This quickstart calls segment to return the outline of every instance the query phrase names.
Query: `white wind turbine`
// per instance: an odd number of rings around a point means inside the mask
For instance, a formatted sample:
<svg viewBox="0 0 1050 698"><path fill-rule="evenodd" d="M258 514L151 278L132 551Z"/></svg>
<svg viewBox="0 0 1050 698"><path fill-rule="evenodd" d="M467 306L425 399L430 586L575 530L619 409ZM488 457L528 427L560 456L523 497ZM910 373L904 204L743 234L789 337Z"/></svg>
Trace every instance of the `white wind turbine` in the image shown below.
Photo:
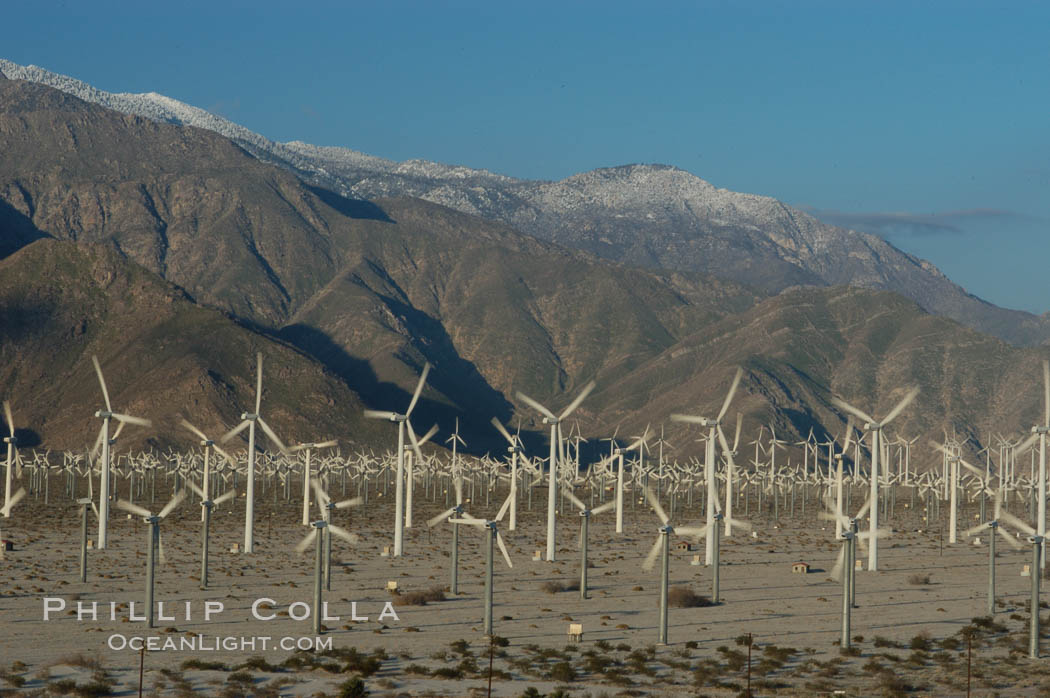
<svg viewBox="0 0 1050 698"><path fill-rule="evenodd" d="M187 484L201 498L202 516L202 552L200 582L200 589L206 589L208 585L209 544L211 511L213 507L226 501L236 496L236 491L232 489L228 490L214 500L210 499L205 491L196 486L191 480L187 480Z"/></svg>
<svg viewBox="0 0 1050 698"><path fill-rule="evenodd" d="M995 578L996 534L1001 535L1014 549L1021 549L1021 544L1001 527L1000 523L1023 527L1025 524L1015 517L1001 509L1002 491L998 489L995 494L994 505L994 515L992 519L977 525L966 531L966 536L973 536L985 530L989 530L989 570L987 600L987 613L990 617L995 614L995 599L996 593Z"/></svg>
<svg viewBox="0 0 1050 698"><path fill-rule="evenodd" d="M338 441L334 439L318 443L313 442L300 444L289 449L290 454L300 451L305 451L305 455L303 467L302 521L303 526L310 525L309 516L309 506L311 486L311 451L334 447L338 445Z"/></svg>
<svg viewBox="0 0 1050 698"><path fill-rule="evenodd" d="M581 564L580 599L587 599L588 579L588 530L589 518L609 510L617 504L616 500L607 502L593 509L589 508L570 491L565 492L573 504L580 510L581 522L580 540L581 558Z"/></svg>
<svg viewBox="0 0 1050 698"><path fill-rule="evenodd" d="M423 460L410 420L411 414L417 403L431 367L429 363L426 363L406 412L402 414L390 411L364 410L364 416L372 418L386 419L398 425L397 467L395 489L395 524L393 557L400 557L403 552L403 545L405 514L405 436L406 428L418 460L421 464Z"/></svg>
<svg viewBox="0 0 1050 698"><path fill-rule="evenodd" d="M657 556L662 552L662 561L661 582L659 602L659 615L658 644L667 644L668 606L667 607L669 576L669 540L671 534L676 534L698 537L706 536L711 529L707 526L699 527L673 527L669 522L669 518L663 509L658 500L649 488L645 486L643 490L646 498L663 525L659 528L659 534L641 568L646 571L651 571L654 566Z"/></svg>
<svg viewBox="0 0 1050 698"><path fill-rule="evenodd" d="M220 455L229 463L233 463L230 455L187 420L183 418L180 423L185 428L190 431L200 439L199 445L203 447L203 460L201 480L201 491L200 495L202 502L209 499L210 495L211 466L209 453L213 450ZM202 522L209 515L208 511L202 509Z"/></svg>
<svg viewBox="0 0 1050 698"><path fill-rule="evenodd" d="M327 529L329 535L334 534L350 542L356 542L356 538L348 532L323 518L312 523L313 529L297 545L295 549L297 553L302 554L310 544L316 541L315 558L313 606L312 612L313 632L317 635L321 635L322 603L322 587L324 548L325 536L317 534Z"/></svg>
<svg viewBox="0 0 1050 698"><path fill-rule="evenodd" d="M555 562L555 514L557 499L557 485L559 466L563 455L560 433L560 423L573 413L595 387L595 383L592 381L587 384L565 410L558 416L541 404L519 391L516 394L518 398L542 414L544 424L549 424L551 428L550 435L549 482L547 520L547 535L546 558L548 562Z"/></svg>
<svg viewBox="0 0 1050 698"><path fill-rule="evenodd" d="M868 554L868 567L870 571L878 571L878 545L875 533L878 529L878 501L880 442L879 436L883 428L896 418L914 399L919 394L919 387L913 387L904 397L886 416L881 422L839 398L833 398L833 404L864 421L863 428L872 434L871 453L870 493L869 497L872 501L869 518L869 532L872 538L869 545Z"/></svg>
<svg viewBox="0 0 1050 698"><path fill-rule="evenodd" d="M506 429L494 416L491 422L509 443L507 450L511 455L510 490L510 503L508 530L513 532L516 528L517 488L518 471L517 470L519 454L524 454L520 438L516 435L512 437ZM457 492L457 504L461 503Z"/></svg>
<svg viewBox="0 0 1050 698"><path fill-rule="evenodd" d="M125 424L134 424L149 427L153 425L149 420L124 414L113 412L108 393L107 387L97 357L92 355L92 360L101 388L105 404L105 410L96 411L95 416L104 420L96 444L96 450L101 444L102 460L100 467L101 480L100 484L98 548L105 549L108 541L107 533L108 529L110 486L110 452L111 440L109 431L110 419L116 419L119 423L117 434Z"/></svg>
<svg viewBox="0 0 1050 698"><path fill-rule="evenodd" d="M613 454L616 458L617 464L615 503L616 507L616 533L623 533L624 499L624 454L636 450L641 454L641 449L645 449L649 431L649 426L647 425L644 433L628 446L624 448L617 447L614 442Z"/></svg>
<svg viewBox="0 0 1050 698"><path fill-rule="evenodd" d="M3 404L4 413L9 432L9 435L3 439L7 446L7 451L4 496L5 513L4 518L9 517L9 509L7 509L7 503L12 501L12 491L13 469L17 459L21 459L17 452L17 441L14 423L10 406L9 401L4 401Z"/></svg>
<svg viewBox="0 0 1050 698"><path fill-rule="evenodd" d="M502 519L509 507L509 499L501 508L495 519L487 520L472 518L466 518L450 519L450 523L470 525L485 528L487 540L485 596L484 635L491 637L493 633L493 544L497 543L508 567L513 568L512 563L501 535L498 530L497 525Z"/></svg>
<svg viewBox="0 0 1050 698"><path fill-rule="evenodd" d="M725 527L724 536L729 537L732 533L732 523L733 487L736 476L735 456L737 456L742 424L743 415L738 412L736 423L735 434L732 448L728 448L726 441L719 428L720 440L726 459L726 483L724 512L725 516Z"/></svg>
<svg viewBox="0 0 1050 698"><path fill-rule="evenodd" d="M729 407L743 374L742 369L738 368L720 411L714 421L708 418L681 414L671 414L671 420L696 424L708 428L709 432L706 443L706 459L705 470L707 482L706 513L706 525L709 531L714 525L716 509L717 489L715 477L715 447L716 435L720 440L725 451L729 452L724 435L721 429L721 422ZM709 566L714 563L714 541L716 537L708 536L706 541L705 564Z"/></svg>
<svg viewBox="0 0 1050 698"><path fill-rule="evenodd" d="M327 590L331 591L331 534L335 531L332 527L332 518L335 510L360 506L363 502L363 498L359 496L337 502L333 502L328 494L315 479L312 485L316 496L318 508L323 512L323 519L326 523L326 530L322 531L324 550L324 585ZM346 539L350 542L355 543L359 542L359 537L351 532Z"/></svg>
<svg viewBox="0 0 1050 698"><path fill-rule="evenodd" d="M2 514L2 518L9 518L14 507L26 494L24 487L20 487L18 491L14 493L14 495L6 501L4 505L0 510L0 514ZM4 555L4 547L2 544L2 534L0 534L0 559L3 559Z"/></svg>
<svg viewBox="0 0 1050 698"><path fill-rule="evenodd" d="M439 523L446 520L450 522L453 528L450 561L451 568L450 593L454 595L458 593L458 544L459 534L457 519L470 519L475 518L465 512L462 504L463 500L462 479L458 473L453 473L453 483L455 494L455 505L446 511L428 520L427 524L428 528L432 528ZM458 518L451 520L452 515Z"/></svg>
<svg viewBox="0 0 1050 698"><path fill-rule="evenodd" d="M1046 447L1047 435L1050 430L1050 361L1044 360L1043 365L1044 393L1044 424L1033 426L1031 430L1031 436L1016 449L1015 453L1022 453L1038 439L1039 443L1039 464L1036 527L1036 535L1045 541L1046 535L1047 462L1047 451ZM1041 564L1045 566L1045 543L1040 557Z"/></svg>
<svg viewBox="0 0 1050 698"><path fill-rule="evenodd" d="M149 524L149 540L147 550L147 568L145 602L147 627L154 628L154 576L155 568L154 559L159 547L159 556L161 565L165 565L165 557L159 531L159 523L169 515L185 498L185 490L179 490L158 514L154 515L148 510L127 500L118 500L115 506L129 512L143 517L145 523Z"/></svg>
<svg viewBox="0 0 1050 698"><path fill-rule="evenodd" d="M288 454L287 448L262 417L260 412L262 392L262 370L263 362L262 355L260 351L257 355L257 372L255 408L254 413L241 413L242 422L222 437L221 442L225 444L246 428L248 429L248 442L246 484L246 503L244 545L244 553L249 554L253 552L254 544L254 510L255 488L255 446L256 440L255 427L257 422L262 430L283 454Z"/></svg>

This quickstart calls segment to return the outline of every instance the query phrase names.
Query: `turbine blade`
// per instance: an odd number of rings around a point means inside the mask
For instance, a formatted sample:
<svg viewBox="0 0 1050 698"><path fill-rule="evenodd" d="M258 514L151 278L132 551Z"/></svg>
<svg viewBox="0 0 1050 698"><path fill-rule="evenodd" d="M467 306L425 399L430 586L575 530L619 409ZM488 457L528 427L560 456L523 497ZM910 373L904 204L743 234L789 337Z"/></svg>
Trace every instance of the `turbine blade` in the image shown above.
<svg viewBox="0 0 1050 698"><path fill-rule="evenodd" d="M183 427L189 430L197 436L203 441L207 441L208 439L206 435L187 420L184 417L180 422Z"/></svg>
<svg viewBox="0 0 1050 698"><path fill-rule="evenodd" d="M106 411L112 411L111 405L106 384L97 357L93 355L92 360L94 367L98 377L103 394L106 407Z"/></svg>
<svg viewBox="0 0 1050 698"><path fill-rule="evenodd" d="M3 403L3 408L6 421L9 431L9 435L14 438L15 434L15 430L10 403L6 399Z"/></svg>
<svg viewBox="0 0 1050 698"><path fill-rule="evenodd" d="M591 511L591 516L595 516L605 512L613 509L616 505L615 498L599 506Z"/></svg>
<svg viewBox="0 0 1050 698"><path fill-rule="evenodd" d="M140 426L148 427L152 427L152 421L148 419L133 416L119 413L114 413L112 417L122 423L128 423Z"/></svg>
<svg viewBox="0 0 1050 698"><path fill-rule="evenodd" d="M836 406L845 411L856 416L865 422L871 423L875 423L875 420L869 415L839 398L836 397L832 399L832 403Z"/></svg>
<svg viewBox="0 0 1050 698"><path fill-rule="evenodd" d="M509 509L514 493L510 493L504 501L495 519L494 520L498 522L501 521Z"/></svg>
<svg viewBox="0 0 1050 698"><path fill-rule="evenodd" d="M10 514L15 505L25 497L26 491L24 487L20 487L12 496L10 501L6 503L0 512L5 518L10 516Z"/></svg>
<svg viewBox="0 0 1050 698"><path fill-rule="evenodd" d="M158 554L159 562L161 566L166 566L166 556L164 551L163 540L163 535L158 531Z"/></svg>
<svg viewBox="0 0 1050 698"><path fill-rule="evenodd" d="M736 427L732 451L736 451L739 444L741 433L742 421L743 417L742 413L738 412L736 423Z"/></svg>
<svg viewBox="0 0 1050 698"><path fill-rule="evenodd" d="M151 516L151 512L146 509L127 500L119 499L115 504L116 507L142 517L147 518Z"/></svg>
<svg viewBox="0 0 1050 698"><path fill-rule="evenodd" d="M728 409L732 399L734 396L743 374L742 368L738 367L729 391L718 414L717 421L721 421Z"/></svg>
<svg viewBox="0 0 1050 698"><path fill-rule="evenodd" d="M870 496L865 503L859 511L854 518L860 520L866 515L872 504Z"/></svg>
<svg viewBox="0 0 1050 698"><path fill-rule="evenodd" d="M262 378L262 369L263 361L261 352L257 352L257 378L256 385L255 408L255 413L257 416L260 412L261 404Z"/></svg>
<svg viewBox="0 0 1050 698"><path fill-rule="evenodd" d="M236 496L236 492L232 489L225 492L221 495L213 500L213 505L218 505Z"/></svg>
<svg viewBox="0 0 1050 698"><path fill-rule="evenodd" d="M410 416L420 396L427 377L429 373L431 366L428 361L426 362L411 401L406 412L406 416Z"/></svg>
<svg viewBox="0 0 1050 698"><path fill-rule="evenodd" d="M411 445L416 456L418 464L422 465L424 463L424 459L419 447L419 444L410 421L406 419L405 423L410 440Z"/></svg>
<svg viewBox="0 0 1050 698"><path fill-rule="evenodd" d="M422 445L429 441L438 431L439 428L437 424L434 424L422 438L418 439L418 445Z"/></svg>
<svg viewBox="0 0 1050 698"><path fill-rule="evenodd" d="M646 499L656 512L661 521L664 525L668 524L669 519L658 499L649 487L645 486L643 489L644 493Z"/></svg>
<svg viewBox="0 0 1050 698"><path fill-rule="evenodd" d="M496 417L493 417L490 423L499 431L510 444L512 446L516 445L514 439Z"/></svg>
<svg viewBox="0 0 1050 698"><path fill-rule="evenodd" d="M917 385L910 390L908 392L905 396L883 420L881 423L883 427L888 424L896 418L915 398L919 394L920 390Z"/></svg>
<svg viewBox="0 0 1050 698"><path fill-rule="evenodd" d="M295 550L298 554L302 554L315 540L319 529L313 527L312 530L296 545Z"/></svg>
<svg viewBox="0 0 1050 698"><path fill-rule="evenodd" d="M680 414L671 414L669 418L673 421L698 424L703 424L707 420L702 417Z"/></svg>
<svg viewBox="0 0 1050 698"><path fill-rule="evenodd" d="M496 533L496 541L501 552L505 560L508 567L513 569L513 565L502 537L498 530Z"/></svg>
<svg viewBox="0 0 1050 698"><path fill-rule="evenodd" d="M486 525L486 522L482 519L478 519L472 517L468 518L449 519L450 523L462 524L466 525L470 525L482 527Z"/></svg>
<svg viewBox="0 0 1050 698"><path fill-rule="evenodd" d="M653 568L657 557L661 551L662 545L662 533L657 535L657 537L642 565L642 569L647 572L651 571Z"/></svg>
<svg viewBox="0 0 1050 698"><path fill-rule="evenodd" d="M1028 524L1007 511L1001 511L999 516L1000 520L1018 529L1028 535L1033 536L1036 534L1034 529Z"/></svg>
<svg viewBox="0 0 1050 698"><path fill-rule="evenodd" d="M444 512L433 517L427 521L428 528L432 528L439 523L440 523L455 513L456 507L452 507Z"/></svg>
<svg viewBox="0 0 1050 698"><path fill-rule="evenodd" d="M364 502L363 497L360 496L341 501L335 504L335 509L342 509L346 508L359 506Z"/></svg>
<svg viewBox="0 0 1050 698"><path fill-rule="evenodd" d="M394 412L389 411L367 410L363 411L364 416L370 418L376 418L389 420L393 419L398 415Z"/></svg>
<svg viewBox="0 0 1050 698"><path fill-rule="evenodd" d="M581 511L586 511L587 509L586 505L575 496L572 491L567 488L563 491L573 504Z"/></svg>
<svg viewBox="0 0 1050 698"><path fill-rule="evenodd" d="M559 418L559 421L566 419L571 413L575 411L587 396L592 392L596 385L595 381L589 381L586 385L572 402L562 413Z"/></svg>
<svg viewBox="0 0 1050 698"><path fill-rule="evenodd" d="M186 496L186 492L185 489L180 489L164 507L158 515L159 518L163 519L183 501Z"/></svg>
<svg viewBox="0 0 1050 698"><path fill-rule="evenodd" d="M841 575L843 570L845 558L846 546L844 543L841 547L835 563L830 574L831 578L837 581L841 581Z"/></svg>
<svg viewBox="0 0 1050 698"><path fill-rule="evenodd" d="M1007 531L1000 527L997 527L996 531L1015 549L1021 549L1022 545L1016 538Z"/></svg>
<svg viewBox="0 0 1050 698"><path fill-rule="evenodd" d="M195 484L192 480L186 479L186 483L189 488L203 501L205 497L203 490Z"/></svg>
<svg viewBox="0 0 1050 698"><path fill-rule="evenodd" d="M519 391L515 394L517 398L550 419L555 420L557 419L552 412L538 402L523 393Z"/></svg>
<svg viewBox="0 0 1050 698"><path fill-rule="evenodd" d="M699 527L681 527L675 528L675 533L684 536L691 536L699 538L706 538L710 528L706 525Z"/></svg>
<svg viewBox="0 0 1050 698"><path fill-rule="evenodd" d="M341 527L333 524L328 524L327 529L333 534L353 544L360 542L360 536L354 533L350 533Z"/></svg>
<svg viewBox="0 0 1050 698"><path fill-rule="evenodd" d="M964 536L969 537L975 535L984 531L989 530L988 523L981 523L965 531Z"/></svg>
<svg viewBox="0 0 1050 698"><path fill-rule="evenodd" d="M248 427L250 423L248 419L241 422L238 426L234 428L221 437L220 441L225 444L232 439Z"/></svg>
<svg viewBox="0 0 1050 698"><path fill-rule="evenodd" d="M278 448L282 454L288 455L289 453L286 446L284 444L265 421L262 417L258 417L258 422L263 431L268 437Z"/></svg>

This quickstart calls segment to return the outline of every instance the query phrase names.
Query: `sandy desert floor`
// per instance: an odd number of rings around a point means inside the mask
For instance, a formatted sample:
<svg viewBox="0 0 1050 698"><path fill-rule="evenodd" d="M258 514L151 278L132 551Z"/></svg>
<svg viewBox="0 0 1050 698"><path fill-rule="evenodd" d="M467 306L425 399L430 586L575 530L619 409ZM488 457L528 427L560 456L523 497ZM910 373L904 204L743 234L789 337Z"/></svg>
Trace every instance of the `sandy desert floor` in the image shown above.
<svg viewBox="0 0 1050 698"><path fill-rule="evenodd" d="M484 564L481 530L460 529L460 594L421 605L396 605L399 620L377 618L391 597L386 584L394 580L403 594L449 586L451 527L443 523L428 533L424 521L446 507L417 492L413 527L407 531L403 558L381 557L381 549L392 544L392 506L374 498L365 508L336 512L334 522L363 536L356 545L334 540L332 590L323 595L337 621L325 622L328 651L296 652L277 647L282 638L312 643L312 624L287 617L288 605L313 599L313 551L298 556L292 549L305 533L297 504L262 495L257 507L256 552L250 555L229 552L243 537L243 501L217 509L212 519L210 588L199 590L200 506L188 500L160 526L168 563L157 568L155 598L177 614L152 630L128 618L127 603L144 601L146 524L115 510L108 549L90 551L88 583L78 582L80 524L77 506L53 492L51 506L30 494L0 526L14 547L0 564L0 691L16 695L138 695L140 659L145 695L352 695L353 678L359 678L370 695L485 695L492 652L492 695L736 695L747 686L747 633L753 637L750 672L753 695L820 695L966 695L968 655L972 695L1036 695L1050 690L1050 659L1027 659L1029 579L1019 574L1031 556L1029 547L1017 552L1001 542L996 565L999 603L994 618L986 618L987 539L942 545L939 532L918 532L921 522L898 503L893 536L880 544L880 572L858 572L852 653L840 653L841 586L827 577L839 550L832 525L817 518L812 498L805 518L751 514L758 536L738 532L721 543L721 604L669 610L669 645L657 646L659 567L645 573L640 565L657 535L658 520L649 508L637 503L626 510L625 535L614 533L614 511L593 518L590 528L590 599L580 600L578 591L545 592L547 583L577 583L579 517L574 511L558 518L558 562L533 561L533 552L544 547L543 493L537 489L532 511L520 508L517 531L502 531L515 566L509 570L496 554L494 646L483 634ZM213 646L216 638L255 639L256 648L146 651L111 648L129 637L148 637ZM671 584L710 594L711 570L690 563L704 549L702 540L689 551L672 550ZM276 601L273 620L253 619L250 606L261 597ZM99 620L78 619L72 610L79 603L99 602ZM43 621L45 597L62 598L68 607ZM222 601L225 611L205 621L204 602ZM502 498L488 506L466 505L475 516L493 515ZM583 642L568 643L568 624L583 624ZM791 563L801 560L811 564L810 574L792 574ZM351 621L351 601L369 621ZM976 510L966 510L961 530L972 524ZM701 520L699 506L693 504L688 521ZM109 620L110 603L118 603L117 620ZM97 526L92 516L88 536L94 540Z"/></svg>

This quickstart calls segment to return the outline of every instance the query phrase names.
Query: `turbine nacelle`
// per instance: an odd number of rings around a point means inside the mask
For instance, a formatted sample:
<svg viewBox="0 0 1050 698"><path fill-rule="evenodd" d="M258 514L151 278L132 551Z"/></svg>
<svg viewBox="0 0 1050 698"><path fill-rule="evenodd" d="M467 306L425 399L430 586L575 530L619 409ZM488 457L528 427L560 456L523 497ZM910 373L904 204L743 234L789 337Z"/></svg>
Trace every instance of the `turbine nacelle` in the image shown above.
<svg viewBox="0 0 1050 698"><path fill-rule="evenodd" d="M259 419L259 414L255 413L242 413L240 417L241 421L255 421Z"/></svg>
<svg viewBox="0 0 1050 698"><path fill-rule="evenodd" d="M1031 434L1041 434L1050 433L1050 427L1044 426L1037 426L1039 425L1031 427Z"/></svg>
<svg viewBox="0 0 1050 698"><path fill-rule="evenodd" d="M95 417L100 418L106 419L114 417L114 412L107 410L100 410L95 412Z"/></svg>

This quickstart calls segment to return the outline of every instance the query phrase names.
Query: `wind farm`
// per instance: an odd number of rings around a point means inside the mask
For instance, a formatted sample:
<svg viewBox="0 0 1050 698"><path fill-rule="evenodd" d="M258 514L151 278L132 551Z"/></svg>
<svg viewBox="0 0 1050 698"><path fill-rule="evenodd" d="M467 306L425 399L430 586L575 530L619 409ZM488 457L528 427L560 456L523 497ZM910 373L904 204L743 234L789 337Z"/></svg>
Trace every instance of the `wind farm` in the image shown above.
<svg viewBox="0 0 1050 698"><path fill-rule="evenodd" d="M853 223L924 230L926 246L973 221L1038 219L964 201L943 215L845 214L717 186L673 165L627 164L535 180L415 158L397 162L340 147L276 142L227 119L159 94L108 93L73 78L0 59L0 497L0 695L659 697L809 695L1035 695L1050 691L1046 546L1047 436L1050 431L1050 315L992 305L934 264ZM958 264L960 245L944 245L946 264ZM371 110L377 91L354 107Z"/></svg>
<svg viewBox="0 0 1050 698"><path fill-rule="evenodd" d="M407 419L425 390L430 367L424 366L406 413L367 413L397 422L410 442L394 452L337 438L287 448L272 426L263 426L273 448L234 438L253 424L249 414L221 449L186 419L179 433L192 435L185 450L98 448L63 453L11 447L8 461L14 490L3 506L5 618L14 618L0 644L5 656L29 658L50 677L28 679L23 687L88 678L57 637L90 630L80 652L98 654L114 691L136 685L135 658L152 668L155 686L174 679L203 692L229 688L219 668L254 667L241 690L271 686L280 695L314 695L356 678L375 688L449 696L490 679L484 660L493 653L494 695L517 695L530 685L545 691L637 689L648 695L670 695L703 684L717 692L739 690L748 677L755 691L869 690L948 691L965 679L943 659L979 649L983 687L1025 686L1026 664L1043 656L1040 627L1030 612L1041 602L1041 430L1000 435L1001 449L985 449L984 469L961 457L967 445L951 436L923 451L890 425L918 396L907 387L880 423L837 396L846 418L844 431L785 443L774 429L732 415L732 398L749 384L745 370L735 371L717 418L671 417L705 427L699 454L683 458L669 440L663 457L646 457L654 428L589 455L561 429L594 389L588 382L559 417L523 394L522 408L539 411L553 441L530 448L497 419L488 426L506 446L492 455L455 452L416 435ZM67 540L91 512L101 521L111 499L108 546L89 538L84 580L79 549ZM315 667L352 649L374 658L374 671L351 668L335 680ZM209 637L246 637L248 645L203 662L200 649ZM123 644L152 636L170 648L136 655ZM737 655L750 647L764 652L744 676ZM245 511L254 507L254 546L243 545ZM870 669L872 663L907 669L906 679ZM409 500L427 526L406 526ZM882 545L877 568L857 555ZM312 646L261 646L293 638ZM736 423L732 449L721 423ZM735 451L740 443L756 445L752 458ZM255 362L258 407L262 355ZM5 408L11 434L16 406ZM1046 372L1035 377L1050 394ZM254 482L254 502L241 492Z"/></svg>

